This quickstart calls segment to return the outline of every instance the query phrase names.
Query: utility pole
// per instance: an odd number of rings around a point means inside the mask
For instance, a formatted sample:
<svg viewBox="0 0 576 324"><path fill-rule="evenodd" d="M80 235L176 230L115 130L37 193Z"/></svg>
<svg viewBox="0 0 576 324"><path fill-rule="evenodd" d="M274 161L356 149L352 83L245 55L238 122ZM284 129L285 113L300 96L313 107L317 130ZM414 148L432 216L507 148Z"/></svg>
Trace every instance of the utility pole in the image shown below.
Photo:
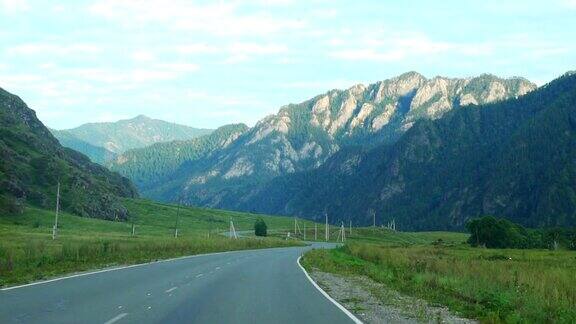
<svg viewBox="0 0 576 324"><path fill-rule="evenodd" d="M55 240L57 235L58 227L59 206L60 196L60 181L58 181L57 188L56 207L55 220L52 233L52 239Z"/></svg>
<svg viewBox="0 0 576 324"><path fill-rule="evenodd" d="M314 231L315 235L314 239L317 240L317 223L315 223L315 233Z"/></svg>
<svg viewBox="0 0 576 324"><path fill-rule="evenodd" d="M296 233L297 229L297 221L295 216L294 218L294 235L296 235L297 231Z"/></svg>
<svg viewBox="0 0 576 324"><path fill-rule="evenodd" d="M351 237L352 233L352 222L350 219L349 230L349 234Z"/></svg>
<svg viewBox="0 0 576 324"><path fill-rule="evenodd" d="M132 223L132 227L131 236L134 236L135 234L135 225L133 221Z"/></svg>
<svg viewBox="0 0 576 324"><path fill-rule="evenodd" d="M372 210L371 211L373 218L373 227L376 227L376 223L375 212L376 211Z"/></svg>
<svg viewBox="0 0 576 324"><path fill-rule="evenodd" d="M177 208L177 214L175 226L174 237L177 238L178 236L178 230L179 220L179 216L181 200L180 199Z"/></svg>
<svg viewBox="0 0 576 324"><path fill-rule="evenodd" d="M232 220L230 220L230 234L229 232L230 237L236 239L238 238L237 235L234 225Z"/></svg>
<svg viewBox="0 0 576 324"><path fill-rule="evenodd" d="M328 243L329 239L329 231L328 220L328 216L326 212L325 214L325 238Z"/></svg>
<svg viewBox="0 0 576 324"><path fill-rule="evenodd" d="M303 235L303 239L306 240L306 223L304 222L303 226L304 228Z"/></svg>

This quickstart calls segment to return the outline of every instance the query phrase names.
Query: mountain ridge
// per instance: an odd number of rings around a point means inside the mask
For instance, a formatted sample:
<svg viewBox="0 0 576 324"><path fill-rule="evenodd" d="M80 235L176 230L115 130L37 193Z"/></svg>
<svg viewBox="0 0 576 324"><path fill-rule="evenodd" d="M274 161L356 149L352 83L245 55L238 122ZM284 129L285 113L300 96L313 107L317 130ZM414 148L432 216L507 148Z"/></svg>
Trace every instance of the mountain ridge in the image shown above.
<svg viewBox="0 0 576 324"><path fill-rule="evenodd" d="M82 149L81 141L96 147L100 147L114 154L108 158L104 158L99 156L95 157L100 161L108 162L117 155L131 149L144 147L159 142L167 142L175 140L186 140L208 134L214 130L208 129L195 128L148 117L141 114L133 118L119 120L114 122L87 123L71 129L59 130L52 131L54 135L65 144L69 144L71 148L78 149L84 153L91 153ZM76 143L72 140L76 138Z"/></svg>
<svg viewBox="0 0 576 324"><path fill-rule="evenodd" d="M476 77L463 79L440 77L429 79L416 72L408 72L393 78L366 85L359 84L344 90L331 90L300 103L282 106L277 113L264 118L225 148L216 151L193 163L187 163L178 169L178 178L150 197L164 201L182 200L186 203L203 206L235 209L249 199L257 187L276 177L317 168L343 147L358 145L369 147L383 143L393 143L419 119L437 119L450 110L469 104L480 104L520 96L535 89L535 85L522 78L512 78L504 79L486 74Z"/></svg>
<svg viewBox="0 0 576 324"><path fill-rule="evenodd" d="M318 169L276 178L260 188L236 209L299 216L320 220L327 211L333 222L353 220L356 224L367 225L372 223L371 209L376 212L379 225L395 219L400 228L407 230L459 230L472 217L493 214L531 227L546 226L576 226L576 175L573 168L576 159L576 75L566 75L524 96L481 106L470 106L451 111L438 120L421 119L397 143L380 145L370 150L359 148L348 148L337 153Z"/></svg>

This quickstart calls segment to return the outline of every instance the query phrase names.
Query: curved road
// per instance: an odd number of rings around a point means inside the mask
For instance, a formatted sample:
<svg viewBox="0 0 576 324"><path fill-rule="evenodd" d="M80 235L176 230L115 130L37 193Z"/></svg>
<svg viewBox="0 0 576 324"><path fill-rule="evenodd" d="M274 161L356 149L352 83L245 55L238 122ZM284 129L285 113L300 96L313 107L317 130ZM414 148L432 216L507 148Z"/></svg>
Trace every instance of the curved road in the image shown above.
<svg viewBox="0 0 576 324"><path fill-rule="evenodd" d="M208 323L353 323L352 319L325 297L310 282L296 261L309 247L295 247L258 250L240 251L195 256L99 272L19 287L0 290L0 323ZM320 243L313 247L330 247Z"/></svg>

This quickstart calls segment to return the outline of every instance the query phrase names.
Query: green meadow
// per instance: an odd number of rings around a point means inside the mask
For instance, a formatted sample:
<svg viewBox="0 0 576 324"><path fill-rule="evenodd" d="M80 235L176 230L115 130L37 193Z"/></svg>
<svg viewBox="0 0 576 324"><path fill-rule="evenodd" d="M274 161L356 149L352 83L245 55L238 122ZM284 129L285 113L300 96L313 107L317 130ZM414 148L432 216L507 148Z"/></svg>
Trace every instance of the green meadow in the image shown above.
<svg viewBox="0 0 576 324"><path fill-rule="evenodd" d="M68 273L113 266L146 262L187 255L223 251L301 245L299 240L286 240L284 233L294 228L294 218L282 217L188 207L179 208L175 205L161 204L145 200L134 200L128 199L123 202L130 211L131 219L127 222L118 222L79 217L68 213L61 213L59 217L59 228L57 240L52 240L52 227L54 223L54 212L27 206L23 214L11 216L0 216L0 287L40 280ZM257 217L263 217L272 236L264 238L253 237L253 227ZM242 231L242 236L238 239L230 239L223 235L229 228L231 219L237 231ZM178 238L174 238L174 229L178 221ZM136 235L131 235L133 223ZM303 227L303 221L299 219L299 224ZM313 226L310 221L307 226Z"/></svg>
<svg viewBox="0 0 576 324"><path fill-rule="evenodd" d="M346 275L363 275L405 294L418 297L435 304L448 306L451 310L463 316L479 320L484 323L576 323L576 251L558 250L559 251L473 248L465 243L468 235L460 233L434 232L412 233L395 232L382 229L358 229L343 247L331 250L313 250L305 255L303 263L306 268Z"/></svg>

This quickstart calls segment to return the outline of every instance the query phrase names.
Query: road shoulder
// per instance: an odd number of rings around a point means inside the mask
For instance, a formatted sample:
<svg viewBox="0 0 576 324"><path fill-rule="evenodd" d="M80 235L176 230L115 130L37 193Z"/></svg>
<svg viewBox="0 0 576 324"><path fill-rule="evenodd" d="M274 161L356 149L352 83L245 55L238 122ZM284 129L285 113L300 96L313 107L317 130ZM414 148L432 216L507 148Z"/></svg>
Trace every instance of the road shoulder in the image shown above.
<svg viewBox="0 0 576 324"><path fill-rule="evenodd" d="M364 276L345 276L322 272L314 268L310 275L315 282L335 300L357 316L363 323L476 323L476 321L459 317L451 312L445 307L437 306L420 299L404 295L370 279Z"/></svg>

